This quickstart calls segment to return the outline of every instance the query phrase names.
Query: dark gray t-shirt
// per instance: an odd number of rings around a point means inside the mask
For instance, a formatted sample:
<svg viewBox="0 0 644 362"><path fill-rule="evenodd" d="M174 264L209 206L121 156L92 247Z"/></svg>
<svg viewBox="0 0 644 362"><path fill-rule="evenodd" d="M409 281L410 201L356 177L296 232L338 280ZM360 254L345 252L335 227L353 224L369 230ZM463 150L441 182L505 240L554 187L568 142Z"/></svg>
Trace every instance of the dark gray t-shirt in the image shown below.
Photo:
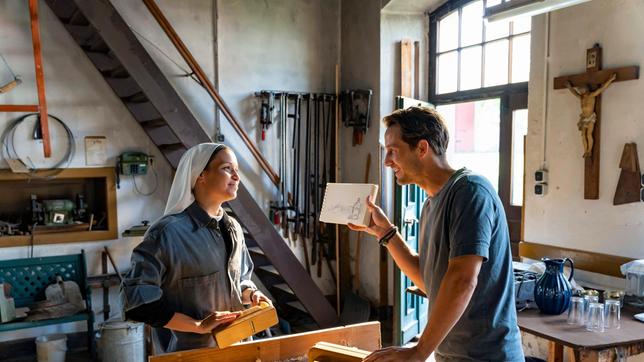
<svg viewBox="0 0 644 362"><path fill-rule="evenodd" d="M457 171L434 197L428 198L423 207L420 222L420 266L428 297L429 313L438 294L441 282L447 270L449 259L465 255L478 255L485 258L478 277L478 283L471 300L460 319L436 350L436 361L524 361L515 308L514 288L509 233L503 206L491 184L483 177L463 168Z"/></svg>

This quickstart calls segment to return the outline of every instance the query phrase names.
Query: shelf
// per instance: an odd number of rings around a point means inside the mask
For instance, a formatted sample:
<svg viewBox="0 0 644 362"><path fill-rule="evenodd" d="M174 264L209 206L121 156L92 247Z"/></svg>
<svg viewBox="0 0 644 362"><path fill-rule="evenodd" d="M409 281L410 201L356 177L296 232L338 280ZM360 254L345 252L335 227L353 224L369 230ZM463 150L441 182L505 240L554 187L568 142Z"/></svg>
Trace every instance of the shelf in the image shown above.
<svg viewBox="0 0 644 362"><path fill-rule="evenodd" d="M105 216L104 228L99 230L46 233L37 233L33 237L29 235L7 236L0 236L0 247L8 247L50 244L118 239L116 199L115 169L110 167L103 168L76 168L64 169L52 179L47 179L36 177L30 177L26 174L17 174L7 170L0 170L0 193L3 197L0 201L0 219L9 215L24 215L30 204L30 194L36 194L39 200L56 199L69 199L74 200L77 193L83 193L88 207L88 212L95 213L95 221ZM36 176L46 176L52 172L38 172Z"/></svg>

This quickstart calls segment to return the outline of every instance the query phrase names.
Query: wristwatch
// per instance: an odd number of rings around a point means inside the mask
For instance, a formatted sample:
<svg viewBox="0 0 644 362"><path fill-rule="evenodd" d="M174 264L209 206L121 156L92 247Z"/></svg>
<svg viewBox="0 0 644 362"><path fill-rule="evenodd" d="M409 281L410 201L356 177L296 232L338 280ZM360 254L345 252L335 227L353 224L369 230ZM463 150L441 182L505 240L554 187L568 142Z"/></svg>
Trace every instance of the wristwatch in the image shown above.
<svg viewBox="0 0 644 362"><path fill-rule="evenodd" d="M385 247L388 243L391 238L398 232L398 228L396 226L392 226L379 240L379 245Z"/></svg>

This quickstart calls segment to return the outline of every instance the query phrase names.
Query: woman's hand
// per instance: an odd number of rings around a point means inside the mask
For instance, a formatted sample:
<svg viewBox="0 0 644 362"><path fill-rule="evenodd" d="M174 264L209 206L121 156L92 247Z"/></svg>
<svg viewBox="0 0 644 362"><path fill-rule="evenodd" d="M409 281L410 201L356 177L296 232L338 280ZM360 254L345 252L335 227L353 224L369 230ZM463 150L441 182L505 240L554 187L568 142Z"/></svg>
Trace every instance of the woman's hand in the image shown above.
<svg viewBox="0 0 644 362"><path fill-rule="evenodd" d="M230 323L240 316L242 312L217 311L212 314L206 318L196 323L197 327L199 331L194 333L208 334L214 329L222 325L225 325Z"/></svg>
<svg viewBox="0 0 644 362"><path fill-rule="evenodd" d="M196 320L182 313L175 312L172 318L164 327L173 330L201 334L208 334L216 327L227 324L235 320L241 313L240 312L218 311L213 313L209 316L202 320Z"/></svg>
<svg viewBox="0 0 644 362"><path fill-rule="evenodd" d="M371 196L368 196L366 200L368 209L371 213L371 218L369 226L361 226L349 223L348 226L351 230L358 231L363 231L368 233L374 236L379 239L389 230L393 227L392 223L388 219L382 209L376 205L371 201Z"/></svg>
<svg viewBox="0 0 644 362"><path fill-rule="evenodd" d="M260 302L265 302L272 306L273 304L271 300L260 291L256 289L247 288L244 292L242 299L245 304L251 304L251 306L256 306L260 304Z"/></svg>

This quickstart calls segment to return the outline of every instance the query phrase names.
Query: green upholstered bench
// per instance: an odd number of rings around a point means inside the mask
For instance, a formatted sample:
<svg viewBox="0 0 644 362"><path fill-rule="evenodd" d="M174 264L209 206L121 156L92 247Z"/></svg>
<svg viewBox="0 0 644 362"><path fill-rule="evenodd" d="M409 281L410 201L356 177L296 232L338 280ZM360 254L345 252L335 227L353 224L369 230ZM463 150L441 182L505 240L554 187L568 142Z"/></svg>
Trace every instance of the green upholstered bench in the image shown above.
<svg viewBox="0 0 644 362"><path fill-rule="evenodd" d="M10 283L13 289L11 293L17 308L29 306L35 302L45 300L45 288L56 281L56 276L60 275L64 281L73 281L78 284L83 298L86 304L86 309L72 316L36 321L24 321L18 320L0 324L0 333L16 330L87 320L87 334L88 350L91 356L94 356L93 331L94 316L91 306L91 292L87 280L86 264L84 250L79 254L5 260L0 260L0 275L6 283Z"/></svg>

